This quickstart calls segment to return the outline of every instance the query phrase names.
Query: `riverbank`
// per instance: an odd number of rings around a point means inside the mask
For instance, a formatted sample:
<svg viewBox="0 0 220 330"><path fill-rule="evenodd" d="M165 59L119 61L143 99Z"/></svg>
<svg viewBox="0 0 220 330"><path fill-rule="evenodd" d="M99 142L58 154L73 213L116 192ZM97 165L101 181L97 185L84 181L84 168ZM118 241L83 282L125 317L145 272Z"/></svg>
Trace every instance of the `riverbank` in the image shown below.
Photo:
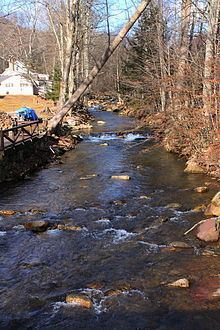
<svg viewBox="0 0 220 330"><path fill-rule="evenodd" d="M182 121L171 114L167 115L164 113L155 113L149 114L142 110L129 107L124 112L125 114L139 119L141 126L149 127L153 130L155 138L159 141L168 152L174 153L185 159L186 163L185 172L192 173L205 173L220 180L220 131L213 131L206 134L206 127L199 120L197 127L191 126L192 119L189 118L188 125L186 122L187 118L183 118Z"/></svg>
<svg viewBox="0 0 220 330"><path fill-rule="evenodd" d="M53 162L61 162L60 157L62 155L67 151L74 149L76 145L81 139L76 132L82 129L91 129L91 115L83 109L79 111L73 116L68 116L62 124L57 128L56 135L48 136L46 131L42 131L39 136L34 137L33 139L19 144L12 148L8 148L0 153L0 182L14 180L27 177L33 172Z"/></svg>

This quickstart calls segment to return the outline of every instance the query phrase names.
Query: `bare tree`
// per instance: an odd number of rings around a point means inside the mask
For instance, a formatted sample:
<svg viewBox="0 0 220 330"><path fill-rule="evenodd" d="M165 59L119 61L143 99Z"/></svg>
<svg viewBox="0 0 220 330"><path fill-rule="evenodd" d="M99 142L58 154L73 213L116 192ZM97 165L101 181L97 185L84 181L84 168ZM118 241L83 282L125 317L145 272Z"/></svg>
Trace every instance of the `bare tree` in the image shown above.
<svg viewBox="0 0 220 330"><path fill-rule="evenodd" d="M213 88L213 81L215 77L215 59L218 52L219 25L220 13L220 0L210 0L208 4L208 25L206 43L205 53L204 72L203 95L204 111L205 115L208 115L212 106L212 101L214 89Z"/></svg>
<svg viewBox="0 0 220 330"><path fill-rule="evenodd" d="M141 15L150 2L150 0L143 0L136 10L132 17L129 20L121 30L117 36L116 36L111 45L108 46L104 52L100 60L96 64L91 71L89 75L83 82L70 98L64 105L60 111L50 120L48 127L49 131L53 131L58 124L73 106L83 94L93 81L99 72L105 64L109 58L114 52L129 31Z"/></svg>

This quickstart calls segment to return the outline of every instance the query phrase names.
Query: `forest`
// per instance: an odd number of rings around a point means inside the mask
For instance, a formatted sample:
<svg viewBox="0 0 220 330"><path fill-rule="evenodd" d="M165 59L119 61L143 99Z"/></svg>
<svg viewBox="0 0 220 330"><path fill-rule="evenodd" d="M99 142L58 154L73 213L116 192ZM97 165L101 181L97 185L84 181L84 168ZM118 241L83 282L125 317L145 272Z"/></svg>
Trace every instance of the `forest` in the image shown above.
<svg viewBox="0 0 220 330"><path fill-rule="evenodd" d="M160 128L159 133L162 137L166 148L188 158L194 159L214 175L219 176L219 85L220 81L219 64L219 21L220 5L218 0L204 1L169 1L150 1L139 20L127 35L95 80L87 93L114 95L125 103L129 113L136 116L146 123L153 123L154 128ZM12 2L17 6L13 12L13 5L7 2L2 5L0 24L2 38L0 47L1 71L5 68L9 57L22 60L31 68L51 75L53 82L53 90L48 97L59 100L60 106L65 103L88 75L90 70L101 56L104 48L107 48L116 35L126 16L116 12L114 1L61 1L29 1L24 4L18 1ZM134 3L129 3L120 10L128 13L136 7Z"/></svg>

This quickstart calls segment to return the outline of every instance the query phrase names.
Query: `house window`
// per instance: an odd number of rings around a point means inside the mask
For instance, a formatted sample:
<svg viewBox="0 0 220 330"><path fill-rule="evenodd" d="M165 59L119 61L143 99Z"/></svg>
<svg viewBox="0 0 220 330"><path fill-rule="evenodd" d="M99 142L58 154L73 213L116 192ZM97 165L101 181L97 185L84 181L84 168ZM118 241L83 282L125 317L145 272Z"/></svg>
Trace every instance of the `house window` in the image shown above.
<svg viewBox="0 0 220 330"><path fill-rule="evenodd" d="M8 83L4 85L6 86L4 87L13 87L13 83Z"/></svg>
<svg viewBox="0 0 220 330"><path fill-rule="evenodd" d="M26 83L22 83L21 82L20 87L27 87L30 86Z"/></svg>

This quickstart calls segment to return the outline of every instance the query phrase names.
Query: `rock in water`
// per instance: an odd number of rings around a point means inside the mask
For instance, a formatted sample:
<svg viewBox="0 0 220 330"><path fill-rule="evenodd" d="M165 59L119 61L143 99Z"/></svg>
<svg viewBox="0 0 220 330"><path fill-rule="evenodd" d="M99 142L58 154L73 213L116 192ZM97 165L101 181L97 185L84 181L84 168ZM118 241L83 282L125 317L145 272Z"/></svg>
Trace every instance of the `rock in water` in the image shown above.
<svg viewBox="0 0 220 330"><path fill-rule="evenodd" d="M186 168L185 168L184 172L189 173L193 173L197 174L201 173L205 173L204 169L200 166L199 166L197 162L191 159L192 160L188 160L186 164L187 164Z"/></svg>
<svg viewBox="0 0 220 330"><path fill-rule="evenodd" d="M100 144L100 146L109 146L109 144L107 143L104 143Z"/></svg>
<svg viewBox="0 0 220 330"><path fill-rule="evenodd" d="M11 216L16 214L17 212L18 211L10 210L0 210L0 216Z"/></svg>
<svg viewBox="0 0 220 330"><path fill-rule="evenodd" d="M37 221L27 222L23 224L26 229L29 230L30 230L37 233L38 232L43 232L47 230L49 226L49 222L47 221L40 220L42 221Z"/></svg>
<svg viewBox="0 0 220 330"><path fill-rule="evenodd" d="M58 224L57 229L61 230L72 231L78 231L82 230L82 228L78 226L70 225L62 224Z"/></svg>
<svg viewBox="0 0 220 330"><path fill-rule="evenodd" d="M205 211L205 215L206 215L210 216L208 215L220 216L220 192L218 192L213 198L211 202L208 206L206 210Z"/></svg>
<svg viewBox="0 0 220 330"><path fill-rule="evenodd" d="M207 219L206 221L199 225L198 229L197 230L197 235L196 233L197 238L203 241L208 242L215 242L219 240L219 227L218 223L220 222L220 218L210 218L212 219Z"/></svg>
<svg viewBox="0 0 220 330"><path fill-rule="evenodd" d="M87 297L82 295L71 294L66 296L66 302L74 305L89 309L92 308L93 305L91 300Z"/></svg>
<svg viewBox="0 0 220 330"><path fill-rule="evenodd" d="M170 247L179 248L191 248L191 246L184 242L178 241L173 241L175 242L171 242L169 245Z"/></svg>
<svg viewBox="0 0 220 330"><path fill-rule="evenodd" d="M202 204L197 206L193 209L191 210L194 212L204 212L206 208L206 205Z"/></svg>
<svg viewBox="0 0 220 330"><path fill-rule="evenodd" d="M204 193L208 191L208 187L204 186L200 186L202 187L198 187L194 188L194 191L198 193Z"/></svg>
<svg viewBox="0 0 220 330"><path fill-rule="evenodd" d="M168 286L173 287L185 288L189 288L190 285L188 279L184 278L180 279L179 279L173 282L168 284Z"/></svg>
<svg viewBox="0 0 220 330"><path fill-rule="evenodd" d="M165 206L167 208L176 209L181 208L182 205L178 203L171 203Z"/></svg>
<svg viewBox="0 0 220 330"><path fill-rule="evenodd" d="M130 176L126 175L115 175L111 176L112 179L121 180L129 180L132 178Z"/></svg>
<svg viewBox="0 0 220 330"><path fill-rule="evenodd" d="M212 204L209 204L205 210L204 214L207 216L220 216L220 206L217 206L211 203Z"/></svg>

